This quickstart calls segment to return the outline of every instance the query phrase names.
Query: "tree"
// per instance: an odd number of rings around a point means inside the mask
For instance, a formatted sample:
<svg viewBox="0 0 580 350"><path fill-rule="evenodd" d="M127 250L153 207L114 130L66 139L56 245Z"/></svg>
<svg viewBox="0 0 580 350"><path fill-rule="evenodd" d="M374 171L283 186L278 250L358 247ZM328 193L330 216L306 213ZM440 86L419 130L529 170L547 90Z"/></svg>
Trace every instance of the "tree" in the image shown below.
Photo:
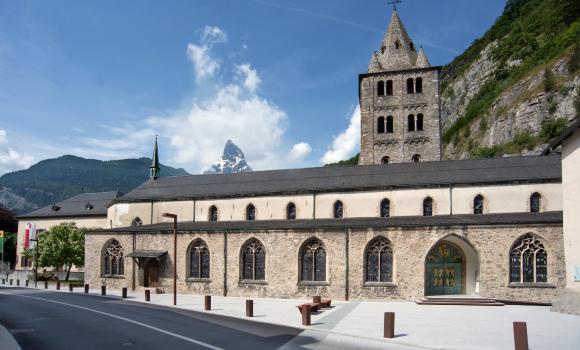
<svg viewBox="0 0 580 350"><path fill-rule="evenodd" d="M3 250L1 253L3 254L3 260L8 263L11 268L15 266L16 262L16 240L17 224L17 220L14 213L10 210L0 206L0 230L4 231L4 235Z"/></svg>
<svg viewBox="0 0 580 350"><path fill-rule="evenodd" d="M80 267L84 266L84 238L85 234L88 230L85 228L78 228L75 223L64 223L53 227L40 235L39 250L39 266L46 267L67 267L67 272L65 280L69 280L70 270L73 265Z"/></svg>

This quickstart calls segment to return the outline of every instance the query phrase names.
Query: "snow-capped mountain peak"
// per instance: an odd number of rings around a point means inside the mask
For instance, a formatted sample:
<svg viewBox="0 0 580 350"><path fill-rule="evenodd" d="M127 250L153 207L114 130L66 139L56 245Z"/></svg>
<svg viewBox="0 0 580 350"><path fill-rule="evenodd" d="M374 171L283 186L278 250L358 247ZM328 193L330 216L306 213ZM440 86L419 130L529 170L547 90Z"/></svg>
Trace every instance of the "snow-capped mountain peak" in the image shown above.
<svg viewBox="0 0 580 350"><path fill-rule="evenodd" d="M243 151L231 140L227 140L224 149L223 153L222 158L213 164L210 169L204 172L206 174L224 174L231 173L248 172L252 171L251 167L247 163Z"/></svg>

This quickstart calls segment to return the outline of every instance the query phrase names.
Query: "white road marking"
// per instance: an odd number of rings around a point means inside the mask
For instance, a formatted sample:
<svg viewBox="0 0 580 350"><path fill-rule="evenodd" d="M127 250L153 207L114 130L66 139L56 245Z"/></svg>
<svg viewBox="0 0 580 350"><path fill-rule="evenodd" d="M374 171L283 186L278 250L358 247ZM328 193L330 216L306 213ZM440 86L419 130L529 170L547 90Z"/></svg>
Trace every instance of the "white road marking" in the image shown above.
<svg viewBox="0 0 580 350"><path fill-rule="evenodd" d="M25 298L39 300L63 305L84 310L107 316L128 322L137 325L168 335L184 340L191 343L205 347L209 349L216 350L225 350L222 348L220 348L201 341L183 336L166 330L162 329L137 321L120 316L81 306L53 300L42 298L22 295L3 292L0 292L0 294L8 295Z"/></svg>

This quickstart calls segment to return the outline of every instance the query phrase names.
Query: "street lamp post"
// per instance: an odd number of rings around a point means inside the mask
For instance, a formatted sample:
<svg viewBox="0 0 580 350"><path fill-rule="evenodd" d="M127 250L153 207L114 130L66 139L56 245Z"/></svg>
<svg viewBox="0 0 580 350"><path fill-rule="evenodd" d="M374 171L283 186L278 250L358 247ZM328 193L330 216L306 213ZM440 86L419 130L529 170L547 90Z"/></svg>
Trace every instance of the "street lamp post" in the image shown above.
<svg viewBox="0 0 580 350"><path fill-rule="evenodd" d="M173 219L173 224L174 252L173 257L174 255L173 268L173 305L176 305L177 295L176 290L177 286L176 282L177 276L177 224L177 214L163 213L162 217L171 218Z"/></svg>

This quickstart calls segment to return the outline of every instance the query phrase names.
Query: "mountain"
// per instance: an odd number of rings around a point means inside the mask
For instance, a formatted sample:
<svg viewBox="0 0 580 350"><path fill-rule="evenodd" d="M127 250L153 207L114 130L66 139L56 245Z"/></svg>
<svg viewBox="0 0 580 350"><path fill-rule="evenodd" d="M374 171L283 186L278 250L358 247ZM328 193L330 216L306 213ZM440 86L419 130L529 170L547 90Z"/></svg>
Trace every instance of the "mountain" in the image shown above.
<svg viewBox="0 0 580 350"><path fill-rule="evenodd" d="M58 158L44 160L27 169L5 174L0 177L0 204L21 214L59 201L83 192L119 191L127 193L148 179L151 159L146 158L103 161L66 155ZM185 170L161 165L161 176L170 176L189 175Z"/></svg>
<svg viewBox="0 0 580 350"><path fill-rule="evenodd" d="M209 170L205 171L204 174L224 174L231 173L248 172L252 171L252 170L246 161L243 151L230 140L227 140L224 149L221 159L214 163Z"/></svg>
<svg viewBox="0 0 580 350"><path fill-rule="evenodd" d="M580 116L579 78L580 62L580 0L508 0L503 13L482 38L478 39L462 54L442 69L441 102L444 158L451 159L486 157L513 154L536 154L553 139L575 118Z"/></svg>

